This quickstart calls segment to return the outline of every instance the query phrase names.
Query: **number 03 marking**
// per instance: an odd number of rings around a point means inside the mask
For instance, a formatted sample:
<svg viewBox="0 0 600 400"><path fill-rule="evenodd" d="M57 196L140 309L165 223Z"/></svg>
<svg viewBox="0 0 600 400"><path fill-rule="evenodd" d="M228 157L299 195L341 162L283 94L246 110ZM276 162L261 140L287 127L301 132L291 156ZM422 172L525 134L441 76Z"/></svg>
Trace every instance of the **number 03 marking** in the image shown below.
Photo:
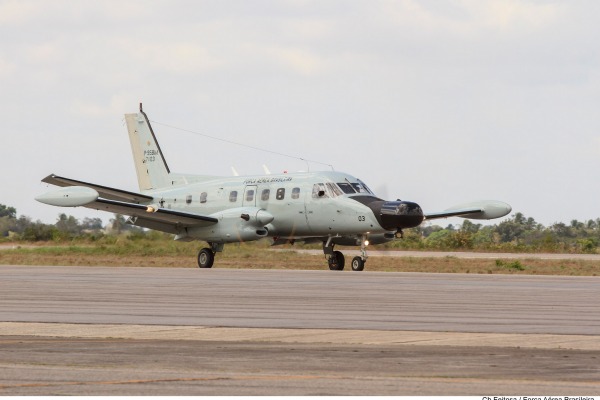
<svg viewBox="0 0 600 400"><path fill-rule="evenodd" d="M365 216L358 216L358 221L364 221L366 220Z"/></svg>

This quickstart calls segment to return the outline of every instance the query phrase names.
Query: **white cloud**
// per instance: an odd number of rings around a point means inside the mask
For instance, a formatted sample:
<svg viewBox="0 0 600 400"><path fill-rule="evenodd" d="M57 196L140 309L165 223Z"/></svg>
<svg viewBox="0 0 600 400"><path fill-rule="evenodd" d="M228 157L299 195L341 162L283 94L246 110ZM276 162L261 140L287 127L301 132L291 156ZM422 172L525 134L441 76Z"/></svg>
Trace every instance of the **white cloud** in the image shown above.
<svg viewBox="0 0 600 400"><path fill-rule="evenodd" d="M8 1L4 1L0 3L0 24L6 24L4 25L14 26L26 23L31 20L37 18L41 11L34 2L16 0Z"/></svg>
<svg viewBox="0 0 600 400"><path fill-rule="evenodd" d="M447 34L472 35L489 30L498 30L504 33L516 30L520 32L531 32L545 28L556 22L568 6L562 3L548 3L513 0L484 1L476 0L460 0L441 3L415 0L404 0L402 1L386 1L384 14L399 26L406 27L418 27L417 33L446 32Z"/></svg>
<svg viewBox="0 0 600 400"><path fill-rule="evenodd" d="M327 64L327 62L312 52L304 49L289 47L275 47L271 46L257 51L259 57L261 52L271 60L296 73L303 75L312 75L321 72L325 69Z"/></svg>
<svg viewBox="0 0 600 400"><path fill-rule="evenodd" d="M12 75L16 70L16 65L13 63L8 61L3 57L0 54L0 79L5 79Z"/></svg>
<svg viewBox="0 0 600 400"><path fill-rule="evenodd" d="M141 43L129 43L124 46L123 50L131 55L132 59L131 62L137 62L142 68L159 70L170 73L188 73L193 72L197 73L209 70L213 70L222 66L223 62L215 56L204 46L189 42L170 41L170 42L153 43L149 42Z"/></svg>

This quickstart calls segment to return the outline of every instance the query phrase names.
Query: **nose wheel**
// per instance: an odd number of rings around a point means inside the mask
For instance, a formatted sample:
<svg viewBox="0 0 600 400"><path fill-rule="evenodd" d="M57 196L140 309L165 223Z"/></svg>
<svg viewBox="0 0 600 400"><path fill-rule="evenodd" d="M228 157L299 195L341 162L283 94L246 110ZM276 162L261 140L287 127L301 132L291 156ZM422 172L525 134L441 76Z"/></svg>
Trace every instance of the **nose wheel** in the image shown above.
<svg viewBox="0 0 600 400"><path fill-rule="evenodd" d="M353 271L362 271L364 270L365 262L367 260L364 260L360 257L362 256L357 256L353 258L351 265Z"/></svg>

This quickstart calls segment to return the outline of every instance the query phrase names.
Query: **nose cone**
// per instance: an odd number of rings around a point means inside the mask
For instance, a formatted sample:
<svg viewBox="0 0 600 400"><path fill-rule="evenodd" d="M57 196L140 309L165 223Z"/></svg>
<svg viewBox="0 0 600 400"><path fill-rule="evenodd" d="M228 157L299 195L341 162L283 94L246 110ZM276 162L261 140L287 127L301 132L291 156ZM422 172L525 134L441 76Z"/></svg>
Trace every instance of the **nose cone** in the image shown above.
<svg viewBox="0 0 600 400"><path fill-rule="evenodd" d="M410 228L418 226L424 221L424 215L422 209L417 203L405 201L387 201L381 204L380 212L381 220L381 225L386 229L394 230L397 229Z"/></svg>
<svg viewBox="0 0 600 400"><path fill-rule="evenodd" d="M373 196L354 196L350 198L370 208L381 227L387 230L392 231L419 226L424 221L424 215L420 206L414 202L402 201L384 201Z"/></svg>

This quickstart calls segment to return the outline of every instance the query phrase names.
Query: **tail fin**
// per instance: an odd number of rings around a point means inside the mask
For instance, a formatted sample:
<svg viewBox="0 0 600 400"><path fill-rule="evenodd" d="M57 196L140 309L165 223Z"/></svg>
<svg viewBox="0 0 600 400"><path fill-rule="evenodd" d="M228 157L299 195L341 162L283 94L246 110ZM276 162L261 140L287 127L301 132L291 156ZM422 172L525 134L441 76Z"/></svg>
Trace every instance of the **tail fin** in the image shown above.
<svg viewBox="0 0 600 400"><path fill-rule="evenodd" d="M166 162L146 114L142 111L142 105L140 102L140 109L139 113L133 114L125 114L125 118L132 149L137 175L140 190L148 190L166 187L171 185L170 172L169 168Z"/></svg>

